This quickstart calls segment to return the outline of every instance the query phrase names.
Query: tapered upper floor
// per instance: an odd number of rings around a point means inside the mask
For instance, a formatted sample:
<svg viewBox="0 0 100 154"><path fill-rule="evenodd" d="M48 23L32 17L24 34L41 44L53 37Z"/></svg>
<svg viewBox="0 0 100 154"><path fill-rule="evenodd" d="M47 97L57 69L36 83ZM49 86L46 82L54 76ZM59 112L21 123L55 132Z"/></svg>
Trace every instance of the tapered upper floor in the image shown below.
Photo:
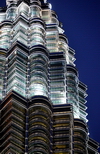
<svg viewBox="0 0 100 154"><path fill-rule="evenodd" d="M87 122L86 116L87 116L85 103L86 91L87 87L83 83L79 81L78 74L74 61L75 61L75 51L69 47L67 38L62 27L62 24L60 23L56 14L51 8L51 4L46 1L33 0L29 1L25 0L14 1L9 0L5 2L7 3L7 7L1 8L0 13L0 66L1 70L0 87L0 99L2 100L9 92L13 90L20 94L26 98L30 98L38 95L45 96L50 99L53 104L65 104L69 103L73 105L74 117L82 119Z"/></svg>

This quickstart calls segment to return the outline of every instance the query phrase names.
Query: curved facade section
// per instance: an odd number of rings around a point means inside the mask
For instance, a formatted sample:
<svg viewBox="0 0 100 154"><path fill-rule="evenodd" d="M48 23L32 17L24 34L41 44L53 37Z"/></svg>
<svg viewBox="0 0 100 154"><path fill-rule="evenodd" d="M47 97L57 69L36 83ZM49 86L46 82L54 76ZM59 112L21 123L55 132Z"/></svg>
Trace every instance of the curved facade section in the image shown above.
<svg viewBox="0 0 100 154"><path fill-rule="evenodd" d="M77 154L77 153L84 154L86 153L87 154L87 142L88 138L87 133L88 132L86 123L83 122L83 120L75 119L74 120L74 133L73 131L74 135L73 133L74 137L74 153Z"/></svg>
<svg viewBox="0 0 100 154"><path fill-rule="evenodd" d="M16 19L17 13L17 3L12 1L9 5L6 13L6 19L11 20L9 21L14 21L15 17Z"/></svg>
<svg viewBox="0 0 100 154"><path fill-rule="evenodd" d="M9 7L12 3L16 3L20 0L12 0L14 1L10 0L6 0L6 5Z"/></svg>
<svg viewBox="0 0 100 154"><path fill-rule="evenodd" d="M71 105L67 104L65 105L54 105L53 112L53 154L71 154L72 152L72 144L73 140L72 142L73 126L73 118L71 112Z"/></svg>
<svg viewBox="0 0 100 154"><path fill-rule="evenodd" d="M30 7L30 14L31 18L37 17L41 17L41 2L38 0L31 0L30 3L31 4Z"/></svg>
<svg viewBox="0 0 100 154"><path fill-rule="evenodd" d="M79 110L78 95L78 76L77 78L78 73L75 67L71 66L72 65L67 65L67 78L66 83L67 81L67 88L66 86L67 90L67 100L69 104L72 104L73 108L74 116L75 118L79 118Z"/></svg>
<svg viewBox="0 0 100 154"><path fill-rule="evenodd" d="M68 40L64 34L59 34L59 43L58 41L59 46L58 49L59 47L59 52L64 52L66 56L66 60L68 61ZM68 63L68 62L67 61L67 63Z"/></svg>
<svg viewBox="0 0 100 154"><path fill-rule="evenodd" d="M35 45L44 45L45 47L45 26L44 22L40 19L38 18L34 18L36 19L31 20L29 30L30 34L29 38L30 36L30 45L31 47Z"/></svg>
<svg viewBox="0 0 100 154"><path fill-rule="evenodd" d="M34 97L29 106L28 112L29 116L29 138L28 142L29 146L28 145L29 149L29 154L33 153L50 154L51 148L50 149L51 145L51 116L52 112L51 107L52 107L49 102L44 98L38 97L35 99Z"/></svg>
<svg viewBox="0 0 100 154"><path fill-rule="evenodd" d="M0 48L4 49L8 49L10 47L11 43L10 44L11 38L11 32L10 34L12 27L12 23L10 21L6 21L2 23L1 22L0 29Z"/></svg>
<svg viewBox="0 0 100 154"><path fill-rule="evenodd" d="M50 55L49 70L49 89L51 102L55 105L58 104L66 104L66 81L65 83L66 70L64 68L66 67L66 63L64 53L60 52L56 53L58 54L52 53Z"/></svg>
<svg viewBox="0 0 100 154"><path fill-rule="evenodd" d="M47 57L45 49L41 48L43 47L37 48L36 46L36 49L35 47L30 55L30 81L29 92L29 96L32 97L37 95L46 96L48 97L48 57ZM35 51L37 49L37 50L34 54L34 49Z"/></svg>
<svg viewBox="0 0 100 154"><path fill-rule="evenodd" d="M49 25L46 25L46 46L50 53L53 53L58 52L58 38L59 40L58 35L58 29L56 25L55 24L51 25L53 24Z"/></svg>

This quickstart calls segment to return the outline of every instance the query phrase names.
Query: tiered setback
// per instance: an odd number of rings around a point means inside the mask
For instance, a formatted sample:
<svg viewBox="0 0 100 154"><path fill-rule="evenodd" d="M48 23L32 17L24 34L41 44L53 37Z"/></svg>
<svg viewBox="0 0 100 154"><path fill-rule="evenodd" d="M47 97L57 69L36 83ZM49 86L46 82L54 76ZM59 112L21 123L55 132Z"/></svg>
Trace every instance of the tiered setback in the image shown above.
<svg viewBox="0 0 100 154"><path fill-rule="evenodd" d="M0 116L1 120L0 127L0 154L74 154L98 154L97 150L98 146L97 142L94 141L88 137L87 123L87 115L86 111L87 107L85 106L86 100L85 101L87 87L83 83L79 81L78 74L74 61L75 51L68 46L68 40L55 12L51 9L51 5L45 0L6 0L7 7L0 8L0 111Z"/></svg>
<svg viewBox="0 0 100 154"><path fill-rule="evenodd" d="M75 59L74 57L75 51L68 46L68 40L64 33L61 23L60 23L56 14L51 8L51 5L45 1L41 0L30 0L32 1L24 0L19 0L15 1L7 0L7 8L1 8L0 13L0 21L1 19L0 28L0 60L1 58L0 69L2 70L1 74L0 85L0 99L2 100L10 91L15 91L24 97L30 99L34 96L39 96L37 95L45 96L51 100L52 104L56 105L59 104L65 104L70 103L73 107L74 118L79 118L87 122L87 116L85 104L86 89L87 89L85 85L79 81L78 77L78 73L74 63Z"/></svg>

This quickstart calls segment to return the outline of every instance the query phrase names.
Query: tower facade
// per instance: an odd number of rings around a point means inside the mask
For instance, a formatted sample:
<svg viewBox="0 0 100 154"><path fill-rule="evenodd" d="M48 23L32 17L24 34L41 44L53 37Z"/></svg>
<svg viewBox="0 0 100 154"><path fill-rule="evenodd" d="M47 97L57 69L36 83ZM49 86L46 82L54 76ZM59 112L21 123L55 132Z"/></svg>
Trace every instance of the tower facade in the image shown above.
<svg viewBox="0 0 100 154"><path fill-rule="evenodd" d="M0 83L0 105L1 111L0 116L1 116L0 139L0 153L3 154L74 154L98 154L97 147L98 149L98 143L91 139L88 136L86 105L85 107L87 93L86 95L87 86L78 79L78 72L75 65L75 52L68 44L68 40L64 33L61 22L60 23L56 14L52 9L52 5L45 0L6 0L7 7L0 9Z"/></svg>

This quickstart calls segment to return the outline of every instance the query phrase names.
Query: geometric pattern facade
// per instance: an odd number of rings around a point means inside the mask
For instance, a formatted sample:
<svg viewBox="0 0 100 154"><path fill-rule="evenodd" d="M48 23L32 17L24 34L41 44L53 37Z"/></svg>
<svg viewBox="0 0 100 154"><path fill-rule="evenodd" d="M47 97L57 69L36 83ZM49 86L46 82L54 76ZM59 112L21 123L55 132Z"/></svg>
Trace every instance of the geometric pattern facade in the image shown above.
<svg viewBox="0 0 100 154"><path fill-rule="evenodd" d="M6 0L7 7L0 8L0 154L98 154L98 143L89 137L88 134L86 106L86 95L87 86L78 79L78 72L75 65L75 52L68 44L68 40L55 12L52 10L52 6L45 0Z"/></svg>
<svg viewBox="0 0 100 154"><path fill-rule="evenodd" d="M68 46L68 40L64 33L64 31L62 28L62 24L60 23L56 14L51 8L51 5L45 1L35 0L27 1L29 0L23 0L15 1L7 0L7 8L1 8L0 13L0 35L1 33L0 42L0 68L2 71L0 72L1 76L0 81L0 99L2 100L7 94L13 90L15 91L24 97L30 99L30 98L38 95L45 96L50 99L53 105L60 104L68 104L68 103L73 105L73 109L74 117L82 119L87 123L87 116L85 103L86 91L87 87L79 81L78 76L78 72L75 66L74 62L75 60L74 55L75 53L73 49Z"/></svg>

